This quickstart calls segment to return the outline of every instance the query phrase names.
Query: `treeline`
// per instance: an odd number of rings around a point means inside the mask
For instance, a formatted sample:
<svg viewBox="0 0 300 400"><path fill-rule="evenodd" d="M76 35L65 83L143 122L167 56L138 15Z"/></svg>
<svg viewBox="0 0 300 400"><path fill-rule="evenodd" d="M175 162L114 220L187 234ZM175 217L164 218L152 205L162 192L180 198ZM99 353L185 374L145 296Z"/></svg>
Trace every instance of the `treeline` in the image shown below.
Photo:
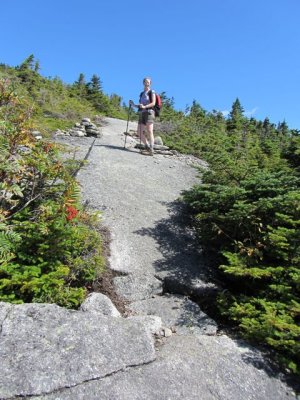
<svg viewBox="0 0 300 400"><path fill-rule="evenodd" d="M11 84L18 93L25 96L32 101L33 108L32 113L32 119L35 124L36 128L47 134L58 128L62 129L70 127L76 122L86 115L92 117L96 115L104 115L119 118L126 118L127 109L121 104L122 98L115 94L108 95L103 92L102 83L100 77L95 74L87 82L83 73L79 74L78 80L71 84L66 84L58 77L44 77L39 73L40 65L33 55L29 55L20 65L13 67L4 64L0 64L0 77L7 78L10 80Z"/></svg>
<svg viewBox="0 0 300 400"><path fill-rule="evenodd" d="M285 121L274 126L267 118L263 121L246 118L238 98L233 104L231 112L227 120L218 112L207 113L198 103L194 102L188 114L174 123L172 129L162 126L166 143L179 151L193 154L206 160L210 166L202 171L202 182L184 193L183 199L189 210L199 242L199 247L208 254L212 254L215 261L214 266L220 279L224 285L224 290L217 300L218 310L221 316L237 326L244 337L253 342L273 349L277 357L284 366L295 372L300 372L300 223L300 131L290 130Z"/></svg>

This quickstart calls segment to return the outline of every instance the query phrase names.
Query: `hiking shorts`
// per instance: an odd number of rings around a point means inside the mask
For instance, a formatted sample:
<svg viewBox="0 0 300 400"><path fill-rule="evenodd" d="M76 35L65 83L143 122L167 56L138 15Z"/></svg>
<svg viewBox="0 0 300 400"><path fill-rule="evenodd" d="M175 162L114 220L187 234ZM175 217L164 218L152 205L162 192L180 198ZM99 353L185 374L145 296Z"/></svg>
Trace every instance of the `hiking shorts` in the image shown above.
<svg viewBox="0 0 300 400"><path fill-rule="evenodd" d="M147 110L139 111L139 123L145 125L155 122L154 121L155 118L154 111L149 109Z"/></svg>

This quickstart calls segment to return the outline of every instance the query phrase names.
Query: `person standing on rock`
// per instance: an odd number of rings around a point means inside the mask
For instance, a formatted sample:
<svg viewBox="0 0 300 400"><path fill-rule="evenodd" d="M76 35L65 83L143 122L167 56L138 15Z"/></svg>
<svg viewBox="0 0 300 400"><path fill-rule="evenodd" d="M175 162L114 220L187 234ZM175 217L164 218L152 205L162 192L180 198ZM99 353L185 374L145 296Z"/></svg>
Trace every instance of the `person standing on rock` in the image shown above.
<svg viewBox="0 0 300 400"><path fill-rule="evenodd" d="M145 146L145 150L141 154L153 156L154 140L153 127L154 123L155 115L153 107L155 106L156 96L154 90L151 90L151 78L147 77L143 79L144 90L140 93L139 104L135 104L131 99L129 102L130 106L137 107L139 115L138 128L138 135Z"/></svg>

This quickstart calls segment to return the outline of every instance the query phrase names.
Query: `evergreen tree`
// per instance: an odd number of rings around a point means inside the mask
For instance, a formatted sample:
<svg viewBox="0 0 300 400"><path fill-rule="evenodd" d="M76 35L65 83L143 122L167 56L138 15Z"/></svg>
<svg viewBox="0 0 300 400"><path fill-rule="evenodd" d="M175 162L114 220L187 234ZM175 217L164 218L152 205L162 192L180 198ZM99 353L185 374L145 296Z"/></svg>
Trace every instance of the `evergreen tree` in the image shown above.
<svg viewBox="0 0 300 400"><path fill-rule="evenodd" d="M291 137L287 147L284 151L284 155L290 164L296 171L296 172L300 173L300 136L299 134Z"/></svg>
<svg viewBox="0 0 300 400"><path fill-rule="evenodd" d="M92 77L90 82L86 85L87 87L87 100L89 100L93 105L96 109L97 111L102 112L106 114L111 114L111 108L109 99L102 91L102 83L99 77L95 73Z"/></svg>
<svg viewBox="0 0 300 400"><path fill-rule="evenodd" d="M227 128L229 132L234 131L242 131L245 120L245 117L243 116L244 110L238 98L237 98L233 104L232 107L227 124Z"/></svg>
<svg viewBox="0 0 300 400"><path fill-rule="evenodd" d="M74 90L77 95L82 98L83 97L85 98L87 95L87 85L85 79L85 77L83 73L80 73L78 80L74 82L73 87Z"/></svg>
<svg viewBox="0 0 300 400"><path fill-rule="evenodd" d="M224 121L224 117L222 113L223 112L221 112L217 110L213 109L211 113L210 112L210 116L214 119L219 122Z"/></svg>
<svg viewBox="0 0 300 400"><path fill-rule="evenodd" d="M287 124L285 120L283 122L279 122L279 123L277 127L278 132L285 136L287 136L289 133L289 129Z"/></svg>
<svg viewBox="0 0 300 400"><path fill-rule="evenodd" d="M195 119L200 120L204 118L205 118L206 113L204 109L201 106L196 100L193 100L192 105L190 109L190 116Z"/></svg>
<svg viewBox="0 0 300 400"><path fill-rule="evenodd" d="M39 73L40 68L40 64L39 61L36 61L34 67L34 72Z"/></svg>
<svg viewBox="0 0 300 400"><path fill-rule="evenodd" d="M33 70L34 68L34 55L32 54L26 58L21 64L19 68L21 70Z"/></svg>
<svg viewBox="0 0 300 400"><path fill-rule="evenodd" d="M78 79L79 80L74 83L77 84L79 86L85 85L86 84L85 79L85 77L83 73L80 73L80 74Z"/></svg>
<svg viewBox="0 0 300 400"><path fill-rule="evenodd" d="M110 102L113 107L117 109L120 109L121 107L121 102L122 98L116 94L112 94L110 97Z"/></svg>
<svg viewBox="0 0 300 400"><path fill-rule="evenodd" d="M174 105L174 98L169 98L166 93L167 92L161 92L160 95L162 102L162 108L160 117L160 121L168 121L176 119L179 115L179 113L175 110Z"/></svg>
<svg viewBox="0 0 300 400"><path fill-rule="evenodd" d="M233 103L231 112L230 113L230 118L235 121L239 120L239 119L243 118L243 114L244 110L238 98L237 98L234 103Z"/></svg>
<svg viewBox="0 0 300 400"><path fill-rule="evenodd" d="M36 69L39 68L39 64L37 60L35 63L34 55L32 54L24 60L19 67L15 67L18 72L18 77L20 78L21 82L25 84L26 85L29 92L33 95L36 91L38 85L41 79L39 78L41 78Z"/></svg>
<svg viewBox="0 0 300 400"><path fill-rule="evenodd" d="M100 78L95 74L94 74L91 79L87 86L88 86L88 92L91 94L101 93L102 91L102 84Z"/></svg>
<svg viewBox="0 0 300 400"><path fill-rule="evenodd" d="M164 108L173 109L174 111L174 99L173 97L171 98L168 97L165 91L163 91L160 95Z"/></svg>

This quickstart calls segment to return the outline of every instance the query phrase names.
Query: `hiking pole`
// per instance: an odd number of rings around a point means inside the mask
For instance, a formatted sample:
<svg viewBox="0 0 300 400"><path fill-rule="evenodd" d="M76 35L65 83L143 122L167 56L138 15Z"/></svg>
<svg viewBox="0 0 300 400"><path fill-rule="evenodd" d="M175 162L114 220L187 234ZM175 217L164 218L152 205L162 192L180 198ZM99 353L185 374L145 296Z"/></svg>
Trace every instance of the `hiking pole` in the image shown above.
<svg viewBox="0 0 300 400"><path fill-rule="evenodd" d="M142 152L142 147L141 140L142 132L141 127L139 131L140 141L140 152Z"/></svg>
<svg viewBox="0 0 300 400"><path fill-rule="evenodd" d="M126 148L126 144L128 133L129 118L130 114L131 107L131 103L130 103L128 111L127 125L125 135L124 149Z"/></svg>

